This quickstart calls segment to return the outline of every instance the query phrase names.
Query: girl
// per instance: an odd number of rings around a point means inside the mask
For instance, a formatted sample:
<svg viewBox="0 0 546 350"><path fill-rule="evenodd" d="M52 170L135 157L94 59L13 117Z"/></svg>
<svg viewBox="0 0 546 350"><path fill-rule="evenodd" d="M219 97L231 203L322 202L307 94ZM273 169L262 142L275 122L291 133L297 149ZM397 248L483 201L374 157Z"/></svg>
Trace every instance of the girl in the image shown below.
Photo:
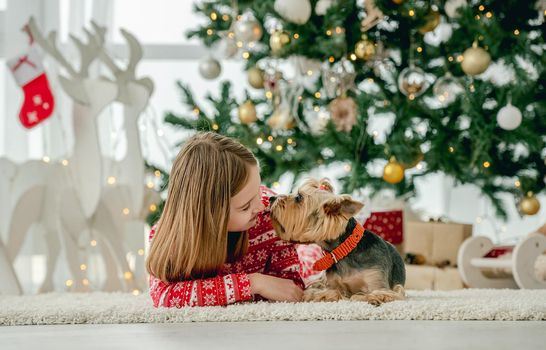
<svg viewBox="0 0 546 350"><path fill-rule="evenodd" d="M296 302L302 299L304 285L300 275L298 255L294 245L279 239L272 228L268 214L263 210L269 205L269 199L274 193L261 185L258 162L251 152L238 142L214 133L200 133L189 139L179 153L173 164L169 181L168 196L161 217L150 233L151 246L146 264L150 277L150 293L155 307L172 307L224 305L263 297L268 300Z"/></svg>

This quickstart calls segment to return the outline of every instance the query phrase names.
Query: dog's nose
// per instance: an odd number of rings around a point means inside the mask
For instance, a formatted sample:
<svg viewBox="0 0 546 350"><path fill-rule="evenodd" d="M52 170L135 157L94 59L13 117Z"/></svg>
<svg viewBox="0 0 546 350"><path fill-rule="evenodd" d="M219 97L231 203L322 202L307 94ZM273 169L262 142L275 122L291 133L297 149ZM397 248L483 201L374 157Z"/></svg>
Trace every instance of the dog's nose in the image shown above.
<svg viewBox="0 0 546 350"><path fill-rule="evenodd" d="M272 196L269 198L269 202L271 206L277 198L275 196Z"/></svg>

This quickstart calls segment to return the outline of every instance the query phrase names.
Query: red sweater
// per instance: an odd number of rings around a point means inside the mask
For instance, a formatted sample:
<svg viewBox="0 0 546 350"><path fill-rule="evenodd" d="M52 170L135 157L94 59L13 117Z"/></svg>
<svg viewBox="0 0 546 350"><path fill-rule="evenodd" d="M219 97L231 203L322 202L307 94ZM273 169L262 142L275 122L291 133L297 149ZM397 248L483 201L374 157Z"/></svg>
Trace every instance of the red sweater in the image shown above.
<svg viewBox="0 0 546 350"><path fill-rule="evenodd" d="M155 307L214 306L221 306L243 301L252 300L250 284L248 273L259 273L293 280L299 287L304 288L304 284L300 275L300 264L295 246L288 242L280 240L275 234L268 214L262 212L258 215L256 225L249 230L249 245L247 253L238 261L224 264L216 277L205 279L198 279L171 283L165 282L154 276L150 275L150 294ZM261 190L262 201L266 207L269 203L269 199L274 193L262 185ZM150 242L155 234L155 225L150 232Z"/></svg>

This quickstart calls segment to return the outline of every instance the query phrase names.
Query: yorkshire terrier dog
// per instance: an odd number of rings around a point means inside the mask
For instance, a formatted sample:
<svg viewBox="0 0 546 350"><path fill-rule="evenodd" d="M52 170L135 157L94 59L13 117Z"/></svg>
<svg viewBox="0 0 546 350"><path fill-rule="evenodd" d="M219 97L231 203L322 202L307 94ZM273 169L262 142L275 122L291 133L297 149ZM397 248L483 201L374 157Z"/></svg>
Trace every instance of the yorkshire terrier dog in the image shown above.
<svg viewBox="0 0 546 350"><path fill-rule="evenodd" d="M345 299L365 301L376 306L391 301L404 299L405 268L402 258L393 246L375 234L363 228L353 217L363 208L363 203L354 200L348 195L335 195L331 183L325 179L319 180L309 179L300 187L296 195L282 195L271 197L269 210L273 226L281 239L299 244L317 243L328 253L313 265L315 270L326 270L325 278L310 286L304 293L304 301L334 301Z"/></svg>

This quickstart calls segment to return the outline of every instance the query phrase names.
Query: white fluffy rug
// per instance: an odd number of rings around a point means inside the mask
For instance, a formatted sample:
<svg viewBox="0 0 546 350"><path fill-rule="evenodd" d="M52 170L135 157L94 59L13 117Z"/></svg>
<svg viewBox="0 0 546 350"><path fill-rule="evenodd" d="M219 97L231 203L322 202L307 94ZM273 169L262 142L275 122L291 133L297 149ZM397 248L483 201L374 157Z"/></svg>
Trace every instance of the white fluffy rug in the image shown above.
<svg viewBox="0 0 546 350"><path fill-rule="evenodd" d="M349 320L546 320L546 290L501 290L468 289L448 292L434 291L409 291L407 300L394 302L375 307L363 302L305 303L270 303L264 302L233 305L226 307L200 307L176 309L154 309L147 295L135 296L123 293L106 293L72 294L56 293L28 296L0 296L0 325L74 324L97 323L164 323L218 321Z"/></svg>

